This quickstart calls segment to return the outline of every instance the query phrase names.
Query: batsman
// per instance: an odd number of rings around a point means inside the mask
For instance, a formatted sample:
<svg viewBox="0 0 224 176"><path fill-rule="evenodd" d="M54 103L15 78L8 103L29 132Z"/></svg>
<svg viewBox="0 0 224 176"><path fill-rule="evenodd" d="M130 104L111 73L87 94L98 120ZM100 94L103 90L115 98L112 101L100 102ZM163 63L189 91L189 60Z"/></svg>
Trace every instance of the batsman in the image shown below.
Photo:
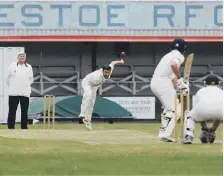
<svg viewBox="0 0 224 176"><path fill-rule="evenodd" d="M79 116L80 120L82 120L88 130L92 130L92 126L91 122L92 114L93 111L96 98L97 91L101 84L105 82L108 78L109 79L113 71L115 65L120 64L124 64L124 60L123 59L116 61L112 61L109 65L105 65L101 68L89 74L82 80L82 85L81 83L84 92L81 107L81 112ZM126 54L123 52L120 54L123 56Z"/></svg>
<svg viewBox="0 0 224 176"><path fill-rule="evenodd" d="M172 43L171 47L171 51L163 57L157 66L154 72L150 85L151 89L155 96L159 99L161 103L164 108L161 118L161 125L158 136L161 141L168 142L174 142L170 137L173 131L175 125L174 121L174 117L175 109L174 100L176 93L173 83L179 92L185 94L189 92L189 83L184 81L180 73L179 68L185 59L183 55L186 49L186 44L184 40L180 38L176 38ZM180 118L180 104L177 98L178 110L178 118Z"/></svg>

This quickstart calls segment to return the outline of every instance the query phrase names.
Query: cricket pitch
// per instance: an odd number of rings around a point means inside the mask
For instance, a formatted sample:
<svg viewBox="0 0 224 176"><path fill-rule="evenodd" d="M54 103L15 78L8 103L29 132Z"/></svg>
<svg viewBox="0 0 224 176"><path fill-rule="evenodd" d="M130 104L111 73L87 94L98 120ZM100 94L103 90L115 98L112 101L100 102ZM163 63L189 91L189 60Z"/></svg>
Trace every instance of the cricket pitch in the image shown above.
<svg viewBox="0 0 224 176"><path fill-rule="evenodd" d="M145 132L125 129L103 130L97 130L89 131L82 129L84 130L58 130L60 129L54 130L39 129L31 130L7 130L3 129L5 130L0 130L0 137L11 138L27 139L46 140L67 140L76 141L84 143L93 145L96 144L154 144L159 142L159 141L157 136L153 134ZM218 140L217 139L215 143L222 143L222 141ZM194 143L201 143L196 139Z"/></svg>
<svg viewBox="0 0 224 176"><path fill-rule="evenodd" d="M158 142L156 136L149 133L138 131L127 130L123 129L124 130L98 130L88 131L82 130L84 131L78 130L32 130L26 131L16 130L12 131L8 130L2 130L0 131L0 135L1 137L10 138L33 139L46 140L72 140L81 142L89 144L147 144L154 143Z"/></svg>

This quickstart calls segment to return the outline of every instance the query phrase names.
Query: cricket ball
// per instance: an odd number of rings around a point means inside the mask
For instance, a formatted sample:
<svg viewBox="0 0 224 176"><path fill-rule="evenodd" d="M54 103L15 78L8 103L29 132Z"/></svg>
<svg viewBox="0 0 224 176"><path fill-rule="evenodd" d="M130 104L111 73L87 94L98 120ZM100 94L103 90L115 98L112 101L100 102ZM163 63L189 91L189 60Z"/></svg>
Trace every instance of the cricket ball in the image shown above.
<svg viewBox="0 0 224 176"><path fill-rule="evenodd" d="M121 56L125 56L126 55L125 52L121 52Z"/></svg>

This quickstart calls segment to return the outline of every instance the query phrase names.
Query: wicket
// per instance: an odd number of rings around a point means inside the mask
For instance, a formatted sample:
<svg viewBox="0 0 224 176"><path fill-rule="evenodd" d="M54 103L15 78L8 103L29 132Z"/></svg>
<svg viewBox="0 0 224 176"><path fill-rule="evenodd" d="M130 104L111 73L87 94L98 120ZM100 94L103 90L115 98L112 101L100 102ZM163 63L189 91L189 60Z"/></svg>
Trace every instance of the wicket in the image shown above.
<svg viewBox="0 0 224 176"><path fill-rule="evenodd" d="M45 95L44 98L44 106L43 119L44 129L46 125L46 118L48 118L48 126L50 129L51 125L51 118L52 120L52 126L54 130L55 122L55 96L51 95ZM48 116L46 116L46 113L48 113Z"/></svg>
<svg viewBox="0 0 224 176"><path fill-rule="evenodd" d="M184 135L184 124L185 108L189 113L190 109L190 95L188 94L176 94L174 100L175 113L174 118L174 140L177 141L178 139L178 131L179 131L177 127L177 125L178 121L177 123L178 116L177 118L178 114L177 115L178 107L177 100L179 97L180 101L179 99L180 105L180 114L181 112L180 119L180 131L181 139L183 139Z"/></svg>

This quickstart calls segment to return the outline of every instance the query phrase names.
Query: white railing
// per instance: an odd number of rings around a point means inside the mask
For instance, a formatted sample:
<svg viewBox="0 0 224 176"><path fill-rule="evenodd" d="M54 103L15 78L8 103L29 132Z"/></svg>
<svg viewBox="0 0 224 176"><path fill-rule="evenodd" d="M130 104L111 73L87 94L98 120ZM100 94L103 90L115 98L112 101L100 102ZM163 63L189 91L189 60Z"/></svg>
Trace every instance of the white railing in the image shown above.
<svg viewBox="0 0 224 176"><path fill-rule="evenodd" d="M116 69L110 79L100 86L99 91L98 90L99 95L103 95L107 92L112 90L118 87L125 91L124 95L130 95L137 96L143 91L149 89L148 94L151 95L150 87L150 83L152 75L156 65L129 65L117 66ZM59 87L73 94L77 95L81 95L81 85L80 72L76 71L75 67L70 66L66 66L58 67L51 66L49 67L45 67L39 68L39 72L35 75L34 82L32 89L33 92L41 96L46 95L44 94L49 94L53 91ZM192 73L190 79L190 84L192 89L193 87L195 91L202 87L204 86L205 77L209 74L213 74L219 77L220 83L220 87L222 88L223 77L222 69L222 65L193 65ZM67 68L75 68L69 72L68 72ZM50 72L51 68L56 69L52 72ZM182 66L181 71L183 71L184 66ZM62 74L63 69L66 73ZM191 93L197 93L193 92Z"/></svg>

